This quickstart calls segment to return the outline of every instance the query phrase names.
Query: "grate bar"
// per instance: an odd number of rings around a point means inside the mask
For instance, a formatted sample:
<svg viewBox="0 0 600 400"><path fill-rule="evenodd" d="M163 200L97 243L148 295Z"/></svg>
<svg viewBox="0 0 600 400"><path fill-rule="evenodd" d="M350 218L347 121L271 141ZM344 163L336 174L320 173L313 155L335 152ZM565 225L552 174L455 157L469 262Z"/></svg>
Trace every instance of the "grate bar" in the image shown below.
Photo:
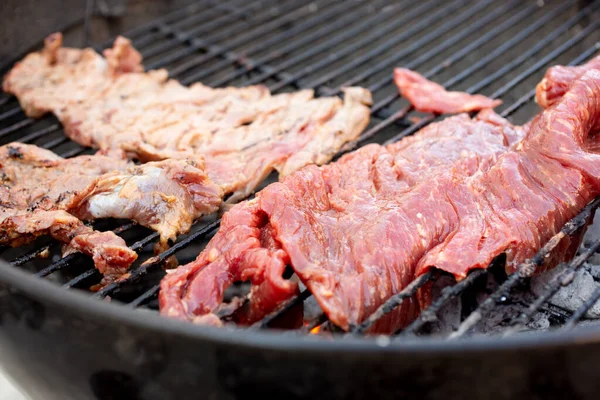
<svg viewBox="0 0 600 400"><path fill-rule="evenodd" d="M119 289L123 284L128 283L137 279L144 274L145 274L148 268L155 267L163 263L167 259L172 256L178 251L186 247L194 241L198 239L203 238L216 231L220 224L220 220L207 224L207 225L172 246L167 250L158 255L147 260L139 266L129 271L129 277L110 284L98 291L95 296L100 298L105 297L110 294ZM146 238L141 240L146 240Z"/></svg>
<svg viewBox="0 0 600 400"><path fill-rule="evenodd" d="M446 68L462 58L494 36L498 33L509 28L527 16L532 8L528 8L498 26L446 60L436 66L423 75L428 78L432 76ZM389 116L383 121L366 132L354 143L350 143L344 147L345 152L349 151L364 143L385 128L391 125L402 118L413 109L410 105ZM446 41L430 51L407 65L406 68L414 68L434 56L439 52L452 45ZM399 97L399 93L395 93L374 105L371 109L372 114L377 114L385 107ZM535 21L540 23L539 27L545 23L545 18ZM378 90L378 84L369 88L372 91ZM391 78L379 82L390 83ZM557 15L562 8L554 11ZM475 72L470 67L470 73ZM332 93L339 92L339 88ZM553 14L545 17L556 16ZM536 26L533 23L530 27ZM478 67L482 68L485 64ZM344 86L351 83L347 82Z"/></svg>
<svg viewBox="0 0 600 400"><path fill-rule="evenodd" d="M197 66L211 60L227 51L232 51L237 45L249 42L286 24L294 22L311 13L313 8L319 8L306 5L284 14L274 19L272 14L268 14L262 18L253 18L253 28L249 30L247 26L240 26L238 30L232 28L225 30L215 31L213 35L207 36L204 40L210 43L215 43L224 38L231 37L239 34L237 39L221 47L219 52L210 51L184 63L177 65L174 70L178 73L184 72L195 66ZM197 50L192 46L192 47L162 59L154 65L164 65L176 61L189 54ZM184 32L189 35L195 35L195 30ZM293 3L291 9L297 8L297 3ZM244 53L247 54L249 51L245 49ZM312 19L307 21L314 23ZM262 24L263 21L270 21ZM333 14L331 12L323 14ZM260 45L265 45L262 41Z"/></svg>
<svg viewBox="0 0 600 400"><path fill-rule="evenodd" d="M95 269L90 269L72 279L63 285L63 288L69 289L77 286L83 281L96 275L99 276L99 272Z"/></svg>
<svg viewBox="0 0 600 400"><path fill-rule="evenodd" d="M487 274L487 270L483 269L478 269L468 274L467 277L452 286L445 287L442 291L440 296L427 308L421 312L420 316L405 329L399 332L399 336L413 335L416 334L419 329L427 323L437 320L437 314L442 307L451 299L456 297L461 294L479 278Z"/></svg>
<svg viewBox="0 0 600 400"><path fill-rule="evenodd" d="M521 107L525 104L533 100L537 90L533 89L527 93L519 98L516 102L512 104L504 110L501 114L504 118L512 114ZM600 42L596 42L595 46L591 47L571 62L569 65L577 65L586 60L600 49Z"/></svg>
<svg viewBox="0 0 600 400"><path fill-rule="evenodd" d="M20 107L16 107L14 108L9 110L2 113L0 113L0 123L7 119L21 113L22 109Z"/></svg>
<svg viewBox="0 0 600 400"><path fill-rule="evenodd" d="M516 5L520 3L519 1L512 1L489 12L467 28L453 35L442 43L436 46L417 58L412 63L418 65L427 61L446 50L455 44L468 37L505 13ZM496 26L490 31L453 55L453 57L462 57L460 53L467 53L489 39L494 37L496 33L508 28L516 23L525 17L527 10L530 13L534 11L537 6L533 5L521 11L499 25ZM321 77L310 84L311 86L317 86L338 76L342 73L370 61L371 58L376 56L380 53L368 54L368 58L364 56L345 65L327 75ZM376 71L370 69L367 76L371 75L380 70L382 64L390 65L419 49L422 45L417 41L399 51L395 55L376 65ZM430 41L441 35L434 35L435 30L429 33L430 37L425 43ZM480 11L475 7L471 9L474 14L464 16L467 18ZM372 87L368 88L373 92L384 87ZM450 29L463 23L462 19ZM334 91L338 93L342 86ZM422 39L428 39L426 34ZM485 2L480 5L486 6ZM385 79L388 83L390 79Z"/></svg>
<svg viewBox="0 0 600 400"><path fill-rule="evenodd" d="M130 307L135 308L139 307L145 304L155 296L158 294L160 288L160 284L156 284L151 288L135 299L131 302L129 304Z"/></svg>
<svg viewBox="0 0 600 400"><path fill-rule="evenodd" d="M582 40L600 25L600 21L595 21L583 30L554 50L538 62L533 65L496 91L489 97L493 98L497 98L508 92L522 81L544 67L548 63L556 58L569 49L575 44ZM399 140L404 137L413 133L419 128L419 129L436 119L433 114L428 117L423 118L419 123L411 126L390 139L385 144L389 144ZM479 85L475 85L464 91L468 93L474 93L473 89ZM513 69L518 65L512 65ZM387 120L381 123L389 123Z"/></svg>
<svg viewBox="0 0 600 400"><path fill-rule="evenodd" d="M224 51L221 47L217 46L211 45L203 40L190 36L182 32L175 31L167 26L160 26L164 31L174 35L180 40L198 48L203 48L210 52L222 54L222 56L231 61L236 62L239 58L236 54ZM273 68L267 65L257 65L257 69L267 71L275 76L284 80L288 75L286 72L274 71ZM181 84L187 85L193 83L189 77L180 80Z"/></svg>
<svg viewBox="0 0 600 400"><path fill-rule="evenodd" d="M552 32L542 40L537 42L534 46L523 53L518 57L486 77L473 87L466 90L469 93L475 93L493 82L513 70L523 62L537 53L546 45L550 43L574 25L586 15L590 11L588 8L587 12L583 10L570 20ZM544 17L537 20L512 38L499 46L490 53L473 64L471 66L444 83L444 87L450 87L462 81L470 76L474 72L479 70L498 57L503 55L505 52L525 39L532 33L544 26L547 21ZM564 7L560 7L553 13L547 14L546 17L554 18L559 13L564 11ZM493 75L494 80L488 78Z"/></svg>
<svg viewBox="0 0 600 400"><path fill-rule="evenodd" d="M364 53L360 57L340 66L336 70L322 76L307 86L313 88L323 84L351 69L367 62L382 53L389 50L399 43L430 27L432 22L438 20L440 16L444 17L458 9L460 4L452 3L445 7L431 13L407 30ZM295 74L297 78L302 77L314 71L324 67L346 56L354 53L386 34L414 18L410 13L381 29L374 32L334 53L316 63L312 64ZM433 31L421 37L401 52L405 55L417 50L427 43L463 23L492 2L479 2L476 6L470 8L464 13ZM270 87L274 91L279 90L291 82L283 79ZM489 13L494 15L483 17L486 21L494 19L495 14Z"/></svg>
<svg viewBox="0 0 600 400"><path fill-rule="evenodd" d="M384 316L390 313L402 304L404 300L415 295L418 289L433 278L434 274L431 270L418 277L414 280L401 291L390 298L363 322L359 325L350 329L350 333L357 333L361 334L366 332L369 328Z"/></svg>
<svg viewBox="0 0 600 400"><path fill-rule="evenodd" d="M353 85L367 78L371 75L377 72L383 71L384 69L391 68L400 60L397 56L379 63L371 69L362 73L343 83L341 86L348 86ZM543 25L558 14L557 10L556 10L536 20L521 32L532 32ZM481 38L475 40L452 56L446 61L439 64L442 66L447 67L462 57L460 54L466 51L469 52L473 49L468 49L474 46L479 46L475 43L481 42ZM384 87L394 79L391 76L387 76L369 87L370 90L375 91ZM521 40L512 39L508 42L513 44L511 45L506 45L506 41L501 47L506 47L507 50ZM442 68L438 67L439 70L432 69L431 75L425 77L433 76L438 73ZM407 63L406 68L414 68L418 65L408 64ZM491 39L489 32L483 36ZM568 3L558 8L561 11ZM458 59L452 59L458 56ZM415 59L412 63L416 63ZM494 31L498 29L497 26Z"/></svg>
<svg viewBox="0 0 600 400"><path fill-rule="evenodd" d="M266 72L252 79L247 83L251 85L259 83L271 77L276 73L317 55L328 50L333 47L347 40L355 37L365 30L374 25L382 23L391 19L395 12L406 7L395 5L398 10L391 10L363 19L360 23L356 24L349 29L345 29L329 39L293 57L286 58L284 61L274 67L272 72ZM431 10L434 2L430 1L420 5L407 13L414 16L423 12ZM219 86L224 84L239 76L239 72L230 75L214 83L214 85ZM391 26L402 26L395 21L390 22L383 28ZM348 28L347 23L341 24L339 22L334 25ZM455 0L450 4L464 3L465 0ZM330 28L333 24L325 28L330 32L334 30ZM278 52L276 56L281 57L282 54ZM448 9L447 5L444 9Z"/></svg>
<svg viewBox="0 0 600 400"><path fill-rule="evenodd" d="M35 140L40 138L45 135L60 130L61 128L58 124L54 124L46 128L41 129L24 136L23 137L18 140L25 143L29 143Z"/></svg>
<svg viewBox="0 0 600 400"><path fill-rule="evenodd" d="M285 43L288 39L296 37L300 33L331 19L341 11L346 10L350 7L359 5L356 3L349 5L343 3L325 12L320 13L318 17L303 21L297 25L283 33L272 36L251 47L244 49L243 55L251 54L271 47L279 43ZM172 73L179 74L185 72L214 58L214 56L209 53L180 64L171 69ZM271 28L268 23L256 29L251 33L245 34L223 47L225 50L230 50L239 45L260 36L267 27ZM227 61L223 60L210 68L203 69L202 73L207 75L211 73L216 72L228 65ZM288 21L284 17L274 21L284 23ZM253 66L244 61L244 63L251 70ZM275 28L279 27L275 24Z"/></svg>
<svg viewBox="0 0 600 400"><path fill-rule="evenodd" d="M544 67L548 63L558 57L563 53L571 48L575 44L581 41L600 26L600 22L594 21L583 30L546 55L525 71L494 92L490 97L495 98L500 97L525 79ZM499 71L503 70L510 65L513 68L525 61L529 57L540 51L542 47L557 38L553 35L556 31L546 37L549 39L537 43L531 50L534 50L530 55L529 53L524 57L519 57L505 67L501 68ZM487 77L475 85L467 89L474 93L494 82L497 77L495 72L489 76L494 76L493 80ZM561 30L567 31L571 26L564 27L564 25Z"/></svg>
<svg viewBox="0 0 600 400"><path fill-rule="evenodd" d="M14 124L2 129L0 129L0 139L4 138L6 136L30 125L33 124L34 120L30 118L26 118Z"/></svg>
<svg viewBox="0 0 600 400"><path fill-rule="evenodd" d="M295 49L314 42L320 38L335 34L337 30L342 29L351 24L355 23L369 11L368 6L359 13L348 13L331 23L305 35L293 40L279 48L274 49L266 55L258 59L255 63L265 64L282 57ZM242 76L255 68L255 64L251 64L246 61L245 64L246 68L235 71L229 74L223 78L212 82L212 86L219 86L226 85L233 80ZM210 68L208 68L189 77L189 81L200 80L213 73L221 71L224 66L218 64ZM380 15L371 18L375 18L374 24L387 17ZM406 6L395 5L390 8L398 7L397 10L403 10Z"/></svg>
<svg viewBox="0 0 600 400"><path fill-rule="evenodd" d="M490 53L473 64L452 78L444 82L442 86L449 88L465 79L488 64L525 39L532 33L543 26L551 19L560 13L564 11L563 7L558 7L555 11L537 20L512 38L499 46ZM512 71L524 61L538 52L546 45L550 43L557 38L561 34L567 31L591 11L590 6L566 22L532 47L523 53L516 59L506 64L501 68L482 80L473 87L466 90L469 93L476 93L494 81L488 78L492 75L497 79ZM387 106L399 97L399 93L395 93L379 102L372 107L376 110ZM392 77L388 77L371 86L370 89L374 90L387 84L392 81ZM423 75L428 79L439 72L439 65ZM419 65L415 63L411 63L406 66L408 68L414 68Z"/></svg>
<svg viewBox="0 0 600 400"><path fill-rule="evenodd" d="M18 266L22 265L27 262L36 257L40 254L50 249L51 245L47 245L28 253L23 255L19 257L12 260L10 264L14 266ZM137 223L131 222L121 226L112 231L116 234L120 234L132 228Z"/></svg>
<svg viewBox="0 0 600 400"><path fill-rule="evenodd" d="M505 336L512 334L520 330L524 325L530 321L533 316L540 308L548 300L563 286L565 286L572 282L575 270L579 268L583 263L600 249L600 240L598 240L591 245L591 246L578 256L559 274L553 278L547 286L543 295L538 297L514 322L512 326L506 330L502 335Z"/></svg>
<svg viewBox="0 0 600 400"><path fill-rule="evenodd" d="M17 258L11 262L11 265L16 267L24 264L40 256L47 251L49 251L51 247L51 245L47 245L40 247L40 248L28 253Z"/></svg>
<svg viewBox="0 0 600 400"><path fill-rule="evenodd" d="M152 42L156 39L157 23L169 24L195 13L199 10L204 10L203 13L210 9L205 8L206 2L210 6L210 2L205 0L206 1L199 1L172 12L164 16L149 22L135 27L123 33L122 35L129 38L136 47L145 45ZM102 47L110 46L116 37L112 37L100 46L93 46L98 51L100 51ZM142 34L146 35L141 38L136 38Z"/></svg>
<svg viewBox="0 0 600 400"><path fill-rule="evenodd" d="M308 289L304 289L299 295L294 297L284 304L277 310L273 312L261 320L251 325L251 328L259 328L263 329L268 327L270 323L271 323L280 316L284 314L290 310L294 307L304 302L308 298L312 295Z"/></svg>
<svg viewBox="0 0 600 400"><path fill-rule="evenodd" d="M182 42L189 42L189 47L176 53L161 58L161 60L153 64L148 64L147 69L155 69L170 62L178 59L199 50L202 50L207 46L203 43L210 43L210 39L204 38L199 41L190 42L189 39L181 40L174 32L184 32L177 28L166 24L158 24L157 26L160 31L169 36L173 36L175 40L170 40L164 43L160 43L148 50L148 57L153 57L161 53L170 51L174 46ZM198 34L202 31L211 31L210 26L218 26L236 19L236 15L226 14L219 13L220 16L205 24L201 24L198 28L202 28L195 33ZM240 8L242 10L252 10L256 7L256 3L251 2ZM192 32L185 32L186 37L194 37Z"/></svg>
<svg viewBox="0 0 600 400"><path fill-rule="evenodd" d="M494 293L481 303L479 307L468 316L461 324L457 330L449 337L452 339L462 336L478 322L482 319L484 315L494 307L502 296L508 294L523 278L532 277L538 266L542 265L545 258L560 242L564 237L572 235L583 227L594 211L600 204L600 197L599 197L586 206L577 216L572 219L562 228L560 232L552 237L540 250L532 259L518 266L515 273L511 274L507 279Z"/></svg>
<svg viewBox="0 0 600 400"><path fill-rule="evenodd" d="M575 325L600 299L600 286L594 290L591 296L587 299L581 307L576 310L573 314L567 321L563 328L566 329L572 329Z"/></svg>

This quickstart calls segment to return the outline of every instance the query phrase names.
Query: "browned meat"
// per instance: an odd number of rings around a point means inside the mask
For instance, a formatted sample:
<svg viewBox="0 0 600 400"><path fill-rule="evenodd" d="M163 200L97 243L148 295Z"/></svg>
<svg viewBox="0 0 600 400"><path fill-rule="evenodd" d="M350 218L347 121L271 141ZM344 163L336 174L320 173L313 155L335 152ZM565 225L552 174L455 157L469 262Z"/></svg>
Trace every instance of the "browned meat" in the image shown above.
<svg viewBox="0 0 600 400"><path fill-rule="evenodd" d="M400 198L442 172L453 168L457 176L474 174L481 165L486 165L524 136L524 131L513 126L490 110L485 110L474 120L462 114L431 125L414 135L388 147L369 145L343 157L335 163L319 168L309 166L289 176L280 183L268 186L252 200L233 207L223 218L220 230L195 261L172 272L162 281L160 294L161 312L165 315L202 322L216 323L217 319L209 313L221 305L224 290L235 280L251 280L253 285L251 303L246 316L238 316L240 320L251 322L260 318L297 292L297 284L282 278L283 269L288 263L310 288L332 320L343 327L362 319L394 291L399 290L413 278L409 271L401 272L398 262L418 258L419 245L405 246L402 240L385 239L394 232L401 235L409 226L402 220ZM413 217L423 208L424 199L435 202L426 208L433 211L438 202L444 203L444 196L435 199L432 191L407 208ZM414 308L414 300L407 306Z"/></svg>
<svg viewBox="0 0 600 400"><path fill-rule="evenodd" d="M122 150L130 157L146 161L156 161L169 158L195 160L205 159L209 176L221 186L232 202L249 195L264 177L274 170L284 176L309 163L325 164L346 142L356 139L369 122L370 91L357 87L345 89L344 101L337 97L314 98L312 89L293 93L273 95L263 86L212 88L197 83L188 87L168 78L166 69L142 72L141 57L126 39L118 38L113 48L104 52L105 59L90 49L79 50L61 47L59 33L48 38L43 52L30 54L10 71L4 79L4 90L17 96L27 114L36 117L46 112L53 112L63 124L67 135L81 144L98 148L103 152Z"/></svg>
<svg viewBox="0 0 600 400"><path fill-rule="evenodd" d="M463 92L452 92L448 91L442 86L427 79L421 75L408 69L402 68L396 68L394 71L394 80L402 96L408 100L414 107L417 111L444 114L453 114L465 112L478 111L487 108L494 108L501 104L502 100L494 100L478 94L474 95Z"/></svg>
<svg viewBox="0 0 600 400"><path fill-rule="evenodd" d="M558 101L566 93L573 81L581 76L586 72L592 69L600 69L600 54L585 64L580 66L554 66L548 69L544 77L536 88L536 102L545 109Z"/></svg>
<svg viewBox="0 0 600 400"><path fill-rule="evenodd" d="M102 175L94 183L93 192L74 208L69 211L83 220L107 218L131 219L142 225L157 231L160 235L159 249L165 249L168 240L174 240L178 234L187 233L196 218L216 211L221 203L222 192L219 187L210 180L205 172L189 161L181 160L165 160L131 167L124 171L116 171Z"/></svg>
<svg viewBox="0 0 600 400"><path fill-rule="evenodd" d="M19 143L11 143L0 148L0 156L2 185L0 189L0 243L16 246L26 243L41 235L49 234L66 244L65 253L80 251L93 256L99 270L106 275L119 275L137 258L136 253L127 248L125 242L111 232L99 233L84 225L81 220L104 218L127 218L158 231L163 245L177 234L188 231L193 219L203 214L215 211L221 202L222 193L219 187L210 181L204 172L190 162L181 160L168 160L136 166L126 161L100 155L86 156L64 159L47 150Z"/></svg>
<svg viewBox="0 0 600 400"><path fill-rule="evenodd" d="M53 210L49 211L39 210L32 211L8 209L3 207L0 211L0 243L15 247L29 242L42 235L50 235L63 244L63 256L76 252L80 252L91 256L99 272L103 274L106 282L113 280L124 273L137 258L137 254L127 247L123 239L111 232L98 232L83 224L82 221L65 211L61 210Z"/></svg>
<svg viewBox="0 0 600 400"><path fill-rule="evenodd" d="M259 318L296 290L295 284L280 277L283 265L288 264L312 292L331 321L345 329L362 321L387 299L429 268L434 267L450 272L458 279L464 278L470 269L487 267L493 258L505 252L508 272L531 256L590 201L600 194L600 154L596 153L600 118L600 71L591 70L575 81L562 100L546 110L524 128L513 128L488 110L486 121L452 118L424 130L409 141L386 147L368 145L324 167L309 166L266 188L251 201L234 206L226 217L219 232L195 261L168 275L161 283L160 302L162 315L202 322L216 322L210 313L221 302L223 290L233 281L250 279L253 284L250 315ZM377 332L392 332L405 324L419 312L421 306L416 299L412 299L371 328ZM435 134L458 135L451 145L436 141L428 145L422 137ZM436 142L445 150L437 153ZM522 142L517 140L528 129Z"/></svg>

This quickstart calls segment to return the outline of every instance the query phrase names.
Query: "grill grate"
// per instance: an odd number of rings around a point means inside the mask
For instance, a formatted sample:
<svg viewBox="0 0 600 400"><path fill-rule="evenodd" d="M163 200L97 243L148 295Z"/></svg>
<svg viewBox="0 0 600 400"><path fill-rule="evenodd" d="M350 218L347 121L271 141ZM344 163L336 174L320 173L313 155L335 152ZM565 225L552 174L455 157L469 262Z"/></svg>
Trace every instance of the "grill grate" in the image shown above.
<svg viewBox="0 0 600 400"><path fill-rule="evenodd" d="M484 94L504 100L501 114L521 124L536 112L533 88L548 66L559 63L580 64L599 50L598 3L584 1L508 2L457 0L442 3L432 0L416 4L409 1L325 1L265 0L248 3L242 0L204 1L196 3L125 33L142 53L147 69L166 68L171 76L186 84L200 80L210 86L265 84L275 93L313 87L319 95L340 95L342 86L361 85L373 91L372 123L357 141L346 146L338 156L369 142L390 143L411 134L441 117L416 112L398 93L392 81L392 70L395 65L414 69L452 89ZM108 297L134 308L156 308L156 295L164 261L175 254L182 263L194 258L218 228L219 220L213 215L198 220L190 233L179 238L170 249L157 256L152 256L152 246L159 236L131 222L99 221L94 224L97 229L111 229L123 237L140 256L127 278L107 286L93 295L98 298ZM48 240L18 249L3 248L1 256L14 266L29 270L38 277L56 281L65 287L85 290L100 280L99 275L85 256L76 253L61 259L58 245ZM17 140L50 149L65 157L93 152L68 140L54 117L33 120L25 117L15 99L3 94L0 98L0 144ZM519 285L530 277L533 269L555 242L551 240L530 263L521 266L466 317L448 338L455 339L473 331L478 323ZM570 263L560 266L562 272L536 300L524 306L504 334L520 330L560 287L569 283L567 278L600 248L599 240L590 244ZM398 336L421 334L425 325L436 319L440 310L491 272L477 269L462 281L445 289L428 309ZM387 302L374 314L360 325L352 328L351 334L363 334L377 319L394 309L426 282L436 279L441 274L432 272L422 276ZM310 292L305 291L251 328L266 329L287 311L311 298ZM600 203L596 199L556 236L571 235L579 231ZM565 313L564 329L572 328L600 298L599 288L575 313ZM303 333L318 327L336 331L321 313L306 322ZM412 117L421 118L417 123L410 123ZM95 48L100 51L108 42Z"/></svg>

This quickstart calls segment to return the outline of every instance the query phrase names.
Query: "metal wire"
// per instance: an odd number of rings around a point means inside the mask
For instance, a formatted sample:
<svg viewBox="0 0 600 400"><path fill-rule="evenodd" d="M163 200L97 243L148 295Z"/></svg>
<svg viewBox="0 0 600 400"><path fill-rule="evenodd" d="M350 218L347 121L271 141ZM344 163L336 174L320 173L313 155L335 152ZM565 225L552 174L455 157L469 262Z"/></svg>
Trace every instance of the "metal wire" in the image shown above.
<svg viewBox="0 0 600 400"><path fill-rule="evenodd" d="M435 321L437 318L437 314L442 307L447 304L448 301L460 295L469 287L477 281L481 277L487 274L487 271L483 269L479 269L472 272L465 278L452 286L445 287L442 291L440 295L429 307L422 311L418 318L398 334L398 336L415 335L419 329L429 322Z"/></svg>
<svg viewBox="0 0 600 400"><path fill-rule="evenodd" d="M333 47L359 35L364 31L376 25L384 32L397 28L403 23L406 23L406 16L399 18L394 18L396 10L392 9L387 12L364 18L349 28L346 21L340 28L345 28L336 35L332 35L329 39L314 46L296 56L285 58L285 60L273 67L271 72L263 73L248 81L249 85L256 84L271 78L274 74L304 61L310 58L327 51ZM433 20L430 13L438 5L433 1L428 1L412 9L407 13L413 18L423 14L428 13L427 20L430 24ZM457 9L461 4L465 4L465 0L454 0L448 5L444 6L441 10L446 13ZM237 72L222 79L212 82L213 85L219 86L224 85L241 75ZM437 17L442 17L439 7L433 14Z"/></svg>
<svg viewBox="0 0 600 400"><path fill-rule="evenodd" d="M572 235L581 229L590 217L592 213L600 204L600 198L597 198L589 204L574 218L567 223L558 234L548 241L532 259L518 266L515 273L511 274L507 279L496 291L480 304L478 308L471 313L461 324L457 330L450 335L451 339L459 338L465 334L481 320L485 314L495 307L503 296L507 296L509 292L521 282L524 278L531 277L539 266L543 264L545 257L552 252L564 237Z"/></svg>
<svg viewBox="0 0 600 400"><path fill-rule="evenodd" d="M512 326L504 331L503 336L507 336L517 332L527 323L530 321L533 316L541 307L545 303L563 286L566 286L572 282L573 274L583 263L600 249L600 240L598 240L591 245L591 246L578 256L562 271L558 275L554 277L546 287L543 294L536 299L513 323Z"/></svg>
<svg viewBox="0 0 600 400"><path fill-rule="evenodd" d="M408 298L414 296L418 289L433 278L434 274L432 271L426 273L421 275L414 280L401 291L390 298L363 322L359 325L355 327L351 327L350 332L359 334L364 333L374 324L384 316L390 313L398 307Z"/></svg>
<svg viewBox="0 0 600 400"><path fill-rule="evenodd" d="M323 95L339 94L339 87L329 90L324 84L354 70L402 42L407 42L404 48L365 71L353 75L343 86L369 78L419 50L431 40L442 37L468 20L494 2L480 2L466 9L460 9L468 2L455 0L441 7L433 1L415 5L407 1L389 6L386 13L370 14L373 9L380 9L387 2L379 1L368 7L363 2L318 3L319 13L311 16L310 6L291 1L279 3L276 14L270 18L266 7L277 2L264 0L259 8L253 8L241 0L232 0L221 2L206 1L199 5L193 5L126 33L146 58L157 58L147 65L152 68L168 67L172 76L189 74L181 79L185 84L219 73L209 84L225 85L255 70L259 74L249 79L249 83L263 83L275 78L270 88L277 91L291 85L318 88ZM527 6L497 25L493 22L511 7L502 3L405 65L415 69L465 39L471 40L424 74L428 77L438 74L499 34L521 22L536 6ZM517 32L514 36L448 80L444 86L450 86L465 79L546 24L574 3L570 1L561 3ZM501 68L468 89L477 91L505 76L565 33L598 6L594 4L582 10L518 57L512 58ZM209 236L219 226L217 220L176 244L166 252L131 270L131 277L102 289L96 296L101 297L115 293L122 286L139 278L150 268L154 268L195 240ZM592 21L589 25L496 92L501 96L596 29L599 23ZM364 143L411 112L411 107L389 112L386 108L400 96L394 94L377 102L372 108L373 116L386 115L385 120L365 132L358 144ZM0 123L22 118L10 126L0 129L0 139L34 124L34 120L22 117L19 107L0 113ZM316 71L327 67L353 52L364 48L368 49L349 62L308 82L301 81ZM60 131L58 123L23 135L23 141L31 142ZM415 132L437 118L431 115L393 137L388 143ZM469 285L473 273L444 293L440 299L447 301ZM78 257L73 255L50 265L38 273L49 274L69 265ZM143 305L155 296L159 287L155 285L131 302L130 307ZM75 287L98 274L92 268L66 283L65 287ZM43 253L50 247L43 247L13 260L13 265L22 265ZM531 91L504 110L503 115L508 115L533 99ZM404 25L408 27L375 47L370 45L378 36ZM139 250L159 237L154 232L132 245ZM325 53L335 46L344 44L342 49L309 65L307 60ZM69 141L65 138L53 138L43 144L45 148L54 149ZM392 81L390 75L368 87L374 92L386 87ZM277 31L301 16L310 16L288 29ZM87 149L79 147L62 154L69 156L80 154ZM415 333L423 322L416 321L404 334ZM281 311L258 323L262 326L281 315ZM233 72L222 76L221 70L232 65L237 66ZM386 311L394 301L399 302L404 293L379 309ZM435 317L435 309L424 313L423 320ZM308 50L294 56L287 56L308 45ZM310 295L307 291L292 301L301 301ZM368 328L370 321L355 328L357 332ZM11 99L4 96L0 101L0 107ZM231 22L229 29L214 29ZM426 29L426 33L414 40L409 40ZM156 38L167 38L161 43L153 44ZM173 47L183 45L183 49L172 51ZM402 292L407 293L418 288L412 287ZM240 52L238 47L250 44ZM587 50L585 54L591 55L594 50ZM314 323L323 322L318 317ZM196 56L183 62L190 55ZM206 64L207 68L195 69ZM483 30L489 24L491 30Z"/></svg>

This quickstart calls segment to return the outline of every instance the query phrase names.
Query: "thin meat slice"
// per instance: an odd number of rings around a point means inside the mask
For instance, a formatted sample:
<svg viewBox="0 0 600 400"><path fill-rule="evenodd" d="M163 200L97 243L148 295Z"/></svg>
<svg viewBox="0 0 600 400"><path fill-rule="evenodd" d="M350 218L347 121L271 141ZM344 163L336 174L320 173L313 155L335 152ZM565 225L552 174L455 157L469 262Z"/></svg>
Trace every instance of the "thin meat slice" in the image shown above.
<svg viewBox="0 0 600 400"><path fill-rule="evenodd" d="M120 154L143 162L170 159L190 160L201 164L205 159L209 177L220 185L229 202L234 202L252 193L263 178L276 169L283 177L309 163L324 164L346 143L356 139L369 122L372 99L369 90L356 87L344 88L344 101L337 96L315 98L313 89L274 95L264 86L213 88L197 83L187 87L168 77L167 71L162 69L143 72L140 55L126 38L118 37L112 49L104 50L104 58L90 49L63 48L60 33L47 38L44 50L28 55L5 76L3 84L4 90L17 96L27 115L37 117L47 112L53 112L64 126L66 135L80 144L97 148L104 154Z"/></svg>
<svg viewBox="0 0 600 400"><path fill-rule="evenodd" d="M411 250L395 242L387 244L385 230L397 229L402 233L408 226L389 226L397 216L394 210L399 208L397 198L441 171L453 168L460 174L471 174L477 171L478 165L490 161L519 141L525 132L487 109L474 119L462 114L428 126L413 136L390 146L369 145L345 156L335 163L321 167L309 166L262 190L254 199L235 206L223 217L220 230L195 261L172 272L162 281L160 294L161 314L202 323L219 321L211 312L221 305L224 290L235 280L250 280L253 284L250 305L238 319L247 323L257 320L297 292L297 284L281 278L285 265L290 264L315 295L330 317L341 326L348 327L350 319L359 320L373 310L386 294L375 289L380 286L390 288L390 279L397 290L409 282L411 275L388 271L383 274L377 268L377 262L389 261L391 267L394 258L416 257L409 254ZM331 286L337 279L348 283L341 301L351 301L352 317L335 311L336 296ZM353 274L371 272L368 279L383 280L370 286L356 287L350 281L359 282ZM428 193L413 205L411 216L415 212L432 193ZM415 299L406 304L414 309ZM366 289L369 297L364 307Z"/></svg>
<svg viewBox="0 0 600 400"><path fill-rule="evenodd" d="M587 204L600 194L600 155L597 151L598 137L595 133L600 126L600 70L590 70L577 79L559 101L534 119L527 137L516 149L501 156L494 165L477 173L463 182L455 196L470 206L461 214L460 224L449 239L442 243L419 262L418 274L433 266L452 273L458 278L463 278L471 269L487 267L493 258L502 253L507 254L507 271L514 271L517 265L529 258Z"/></svg>
<svg viewBox="0 0 600 400"><path fill-rule="evenodd" d="M29 242L40 236L49 235L63 244L63 256L78 252L91 256L98 271L103 275L106 282L112 281L126 272L128 268L137 258L137 254L128 248L124 240L112 232L98 232L87 226L79 219L63 210L36 210L32 212L25 210L15 210L3 208L0 212L0 243L16 247Z"/></svg>
<svg viewBox="0 0 600 400"><path fill-rule="evenodd" d="M254 200L234 206L219 232L194 262L179 268L162 280L160 296L161 314L201 322L216 322L211 310L222 300L222 290L234 280L250 278L254 285L249 313L257 318L277 306L277 301L295 290L294 284L280 279L281 264L289 264L315 297L331 321L344 329L360 323L390 297L427 270L434 267L450 272L460 281L472 268L486 268L494 257L505 252L508 272L530 257L588 203L600 194L600 156L595 133L600 125L600 71L591 70L576 80L561 100L545 111L524 128L510 129L511 135L496 135L500 140L449 153L451 160L445 165L430 154L435 149L426 145L402 150L401 141L395 155L393 147L366 146L324 167L309 166L266 188ZM422 306L418 298L411 298L372 327L373 332L393 332L417 316ZM562 248L567 254L550 257L544 268L573 254L571 242ZM422 179L415 182L414 167L422 163ZM499 127L508 125L491 113L486 121L497 121ZM395 159L411 157L408 163L397 165ZM516 132L515 142L504 140ZM527 133L522 140L518 140L518 132ZM461 136L455 146L466 143ZM421 141L415 136L415 147Z"/></svg>
<svg viewBox="0 0 600 400"><path fill-rule="evenodd" d="M221 202L222 190L211 181L201 167L190 161L168 160L137 166L127 161L101 155L85 156L63 159L52 152L35 146L18 143L11 143L0 148L0 175L3 184L0 188L0 228L2 232L0 243L15 246L27 243L41 235L49 234L65 244L64 254L79 251L92 255L99 270L107 276L120 275L138 256L128 248L123 240L111 232L95 232L80 221L104 218L131 219L142 225L157 230L160 235L160 244L163 249L168 240L189 229L193 219L216 210Z"/></svg>
<svg viewBox="0 0 600 400"><path fill-rule="evenodd" d="M572 83L586 72L593 69L600 69L600 54L583 65L577 66L554 66L548 69L544 77L536 87L536 101L541 107L546 108L557 102L568 90Z"/></svg>
<svg viewBox="0 0 600 400"><path fill-rule="evenodd" d="M431 81L414 71L404 68L396 68L394 71L394 80L402 96L408 100L414 107L417 111L444 114L453 114L467 112L478 111L487 108L493 108L503 103L501 100L494 100L478 94L473 95L463 92L455 92L447 91L443 86Z"/></svg>

